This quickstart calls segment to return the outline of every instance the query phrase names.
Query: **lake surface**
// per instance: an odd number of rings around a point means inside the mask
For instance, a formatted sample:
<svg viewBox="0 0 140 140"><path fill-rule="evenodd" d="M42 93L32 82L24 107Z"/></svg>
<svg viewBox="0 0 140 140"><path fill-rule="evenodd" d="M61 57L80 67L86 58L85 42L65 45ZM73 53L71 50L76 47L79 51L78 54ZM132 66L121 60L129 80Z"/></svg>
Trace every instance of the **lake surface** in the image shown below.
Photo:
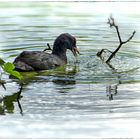
<svg viewBox="0 0 140 140"><path fill-rule="evenodd" d="M17 81L11 78L6 74L2 74L2 80L6 80L5 89L0 85L0 138L139 138L140 118L140 31L140 2L63 2L0 2L0 57L8 62L12 62L17 55L24 50L45 50L47 42L53 45L53 42L58 35L62 33L67 32L73 35L77 38L77 45L80 49L81 55L76 59L69 50L67 53L68 59L68 63L65 67L38 73L23 73L27 78L26 83L23 87L20 97L18 98L20 87ZM111 13L119 27L123 40L127 40L135 29L136 33L132 40L123 46L117 55L110 61L113 68L109 66L96 56L96 53L103 48L109 49L113 51L118 45L118 38L115 29L111 29L107 23L109 17Z"/></svg>

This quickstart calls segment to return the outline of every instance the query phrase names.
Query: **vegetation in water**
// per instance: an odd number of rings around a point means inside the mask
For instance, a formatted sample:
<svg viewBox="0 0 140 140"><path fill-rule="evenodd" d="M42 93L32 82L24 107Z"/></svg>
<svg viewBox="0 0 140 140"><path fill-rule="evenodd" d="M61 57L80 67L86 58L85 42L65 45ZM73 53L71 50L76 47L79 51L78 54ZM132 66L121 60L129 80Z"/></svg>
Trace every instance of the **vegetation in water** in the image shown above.
<svg viewBox="0 0 140 140"><path fill-rule="evenodd" d="M15 68L14 64L13 64L9 62L5 63L2 65L3 70L16 78L20 80L22 79L22 78L21 74L17 71L16 72Z"/></svg>
<svg viewBox="0 0 140 140"><path fill-rule="evenodd" d="M1 70L0 75L1 75L0 80L0 85L6 90L5 84L7 83L3 80L2 79L2 75L3 73L7 73L11 76L19 80L20 84L20 90L16 93L14 95L6 96L0 99L0 102L3 101L4 106L1 106L0 104L0 114L3 115L5 114L5 110L7 110L8 113L13 113L14 107L13 102L16 102L14 101L18 102L18 105L21 111L21 115L22 114L22 110L19 100L21 97L20 93L21 95L23 80L22 82L23 77L19 72L15 70L15 68L14 64L9 62L5 62L4 60L0 58L0 66Z"/></svg>
<svg viewBox="0 0 140 140"><path fill-rule="evenodd" d="M0 81L0 85L2 85L4 89L6 89L4 85L6 82L1 79L2 78L2 74L6 72L7 73L11 76L19 80L20 81L22 81L23 77L19 72L15 70L15 68L14 64L9 62L5 62L4 60L0 58L0 65L1 69L0 76L1 74Z"/></svg>
<svg viewBox="0 0 140 140"><path fill-rule="evenodd" d="M133 31L132 35L125 41L122 41L121 35L120 34L118 24L117 26L114 19L111 15L110 18L108 20L107 24L109 24L110 28L114 27L116 30L118 36L119 42L119 44L115 51L111 52L111 51L107 49L103 49L97 53L97 56L101 58L102 60L105 58L102 57L102 53L107 51L111 53L111 54L106 61L107 64L108 62L108 65L111 60L116 54L120 49L121 48L123 44L125 44L130 41L133 37L135 35L136 31Z"/></svg>
<svg viewBox="0 0 140 140"><path fill-rule="evenodd" d="M35 78L37 78L38 75L49 76L56 76L56 75L60 77L66 76L67 80L55 79L53 81L54 83L65 84L75 84L75 80L71 80L71 76L75 75L77 72L78 71L76 66L71 69L66 69L69 68L65 66L65 65L52 70L43 71L37 72L23 72L19 73L19 72L15 70L15 67L13 63L7 62L0 58L0 67L2 71L0 71L1 76L0 79L0 86L1 84L6 91L5 83L7 83L3 80L2 79L2 75L3 73L7 73L11 76L19 80L20 86L19 91L13 94L14 95L7 96L2 99L3 101L4 106L0 106L0 114L4 114L5 109L6 109L8 113L13 113L14 107L13 102L17 102L20 109L20 113L23 114L22 108L19 101L22 96L21 95L23 83L26 84L32 79ZM107 49L103 49L97 53L97 56L101 58L101 60L107 64L107 65L112 71L113 72L117 73L116 69L115 68L112 64L109 63L113 57L114 57L121 47L124 44L128 42L132 39L136 32L134 31L130 37L125 41L122 41L121 35L120 34L119 29L115 22L113 17L112 16L108 19L108 23L112 29L113 26L116 30L119 40L119 44L115 51L113 52ZM109 100L113 100L113 98L117 93L117 89L119 85L121 82L122 81L118 80L117 84L113 85L109 85L106 90L108 93ZM102 54L107 51L112 54L105 60ZM47 48L42 51L51 50L52 50L49 44L47 44L48 48ZM120 79L119 75L118 78L119 79ZM10 102L7 101L10 100Z"/></svg>

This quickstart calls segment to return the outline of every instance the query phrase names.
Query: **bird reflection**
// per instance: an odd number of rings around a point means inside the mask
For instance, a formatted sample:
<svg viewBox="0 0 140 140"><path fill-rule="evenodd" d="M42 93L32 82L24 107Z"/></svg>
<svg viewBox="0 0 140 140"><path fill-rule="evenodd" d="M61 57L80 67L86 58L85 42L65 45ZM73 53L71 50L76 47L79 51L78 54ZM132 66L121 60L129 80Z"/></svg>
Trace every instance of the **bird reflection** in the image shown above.
<svg viewBox="0 0 140 140"><path fill-rule="evenodd" d="M74 79L76 72L77 74L78 69L77 71L77 67L75 64L75 66L69 69L70 68L66 69L65 70L65 74L64 75L59 77L60 76L58 76L51 81L56 84L56 88L59 93L66 93L75 87L74 84L75 86L76 82L75 77Z"/></svg>
<svg viewBox="0 0 140 140"><path fill-rule="evenodd" d="M69 91L73 88L76 83L75 79L74 78L74 77L77 72L77 68L75 65L74 67L66 69L60 73L60 70L57 71L53 73L54 75L54 79L52 81L55 85L56 83L56 87L55 87L59 93L65 93ZM11 94L13 95L8 95L1 98L0 99L0 115L5 115L7 113L14 113L15 108L15 104L17 104L20 111L20 114L23 115L23 111L20 101L22 97L21 93L22 93L23 88L23 84L19 84L19 90L15 93ZM31 78L27 80L26 78L25 81L24 86L28 85L29 81L31 84L33 76ZM6 90L6 86L4 84L4 83L0 85Z"/></svg>

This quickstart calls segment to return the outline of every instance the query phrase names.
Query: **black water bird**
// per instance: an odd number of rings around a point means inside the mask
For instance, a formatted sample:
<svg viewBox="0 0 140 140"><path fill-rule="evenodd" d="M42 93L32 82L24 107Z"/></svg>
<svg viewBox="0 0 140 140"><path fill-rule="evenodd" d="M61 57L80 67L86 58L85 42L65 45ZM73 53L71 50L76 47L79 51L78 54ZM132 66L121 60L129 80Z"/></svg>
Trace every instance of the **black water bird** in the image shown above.
<svg viewBox="0 0 140 140"><path fill-rule="evenodd" d="M74 56L78 56L76 55L79 54L79 51L77 47L76 46L76 38L73 36L67 33L62 33L64 34L59 35L54 42L53 47L52 53L51 54L47 53L44 51L24 51L16 57L14 61L15 69L19 71L33 71L46 70L56 68L54 67L65 65L67 62L67 58L66 53L67 49L71 50L73 52Z"/></svg>

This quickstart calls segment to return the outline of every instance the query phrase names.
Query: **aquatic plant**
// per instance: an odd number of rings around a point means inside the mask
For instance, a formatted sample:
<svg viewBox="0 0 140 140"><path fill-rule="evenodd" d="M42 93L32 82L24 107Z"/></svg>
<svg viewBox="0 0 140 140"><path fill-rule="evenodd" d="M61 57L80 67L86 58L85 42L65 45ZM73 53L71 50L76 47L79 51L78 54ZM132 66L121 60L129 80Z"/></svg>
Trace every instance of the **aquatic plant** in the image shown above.
<svg viewBox="0 0 140 140"><path fill-rule="evenodd" d="M21 80L22 79L22 75L17 71L16 72L15 67L13 63L7 62L3 64L2 67L3 70L12 76L13 76L18 79Z"/></svg>
<svg viewBox="0 0 140 140"><path fill-rule="evenodd" d="M0 75L0 84L6 91L5 83L6 85L6 81L2 80L2 75L3 73L7 73L11 76L19 80L19 86L20 84L19 91L12 95L2 97L1 99L0 97L0 103L3 102L3 105L0 104L0 115L4 115L5 113L6 108L8 113L13 113L14 105L13 107L13 102L16 101L17 101L18 105L18 106L20 110L21 115L23 115L23 113L21 105L19 99L20 101L22 89L23 83L23 78L21 74L19 72L15 70L15 68L14 64L9 62L5 62L4 60L0 58L0 70L1 68Z"/></svg>
<svg viewBox="0 0 140 140"><path fill-rule="evenodd" d="M24 78L22 76L17 70L16 72L14 64L9 62L5 62L4 60L0 58L0 69L1 67L0 76L1 74L0 81L0 85L2 85L4 89L6 89L4 85L6 82L1 79L3 72L5 72L9 74L11 76L19 80L20 81Z"/></svg>

